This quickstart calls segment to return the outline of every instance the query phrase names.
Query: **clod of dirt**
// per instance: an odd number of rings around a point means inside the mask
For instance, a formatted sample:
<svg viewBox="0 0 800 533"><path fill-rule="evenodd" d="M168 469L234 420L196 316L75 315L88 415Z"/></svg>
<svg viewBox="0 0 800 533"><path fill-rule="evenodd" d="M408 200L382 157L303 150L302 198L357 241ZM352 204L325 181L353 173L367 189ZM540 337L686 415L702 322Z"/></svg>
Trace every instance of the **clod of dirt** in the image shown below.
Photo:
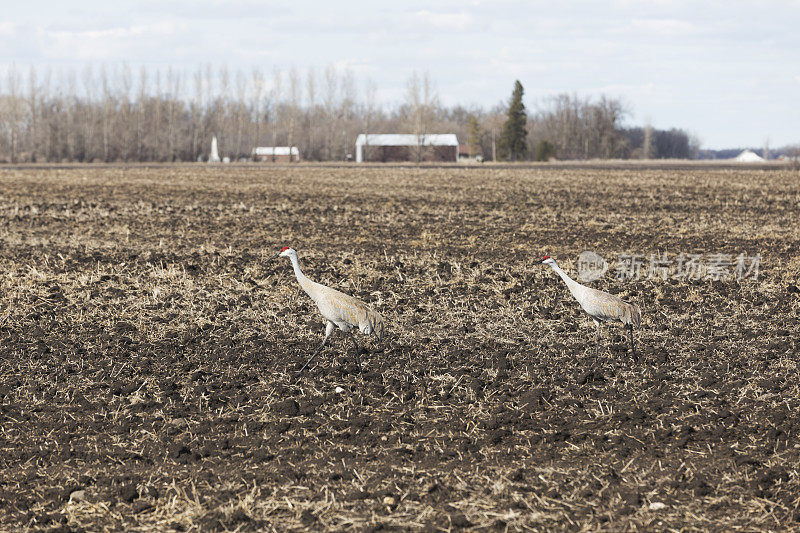
<svg viewBox="0 0 800 533"><path fill-rule="evenodd" d="M227 517L220 511L215 511L207 513L200 521L200 530L217 531L222 531L231 529L235 529L238 524L246 523L252 521L251 517L243 510L240 508L235 510Z"/></svg>
<svg viewBox="0 0 800 533"><path fill-rule="evenodd" d="M653 362L660 365L668 363L669 357L668 353L664 350L660 350L653 354L652 358Z"/></svg>
<svg viewBox="0 0 800 533"><path fill-rule="evenodd" d="M713 489L704 479L699 477L695 477L689 484L689 488L693 491L695 496L700 496L698 497L706 496L712 493Z"/></svg>
<svg viewBox="0 0 800 533"><path fill-rule="evenodd" d="M521 395L520 400L523 407L529 409L534 407L539 406L545 397L545 391L540 388L534 388L525 393Z"/></svg>
<svg viewBox="0 0 800 533"><path fill-rule="evenodd" d="M300 409L299 405L296 400L291 398L289 399L275 403L271 407L273 411L281 415L286 416L293 417L298 414Z"/></svg>
<svg viewBox="0 0 800 533"><path fill-rule="evenodd" d="M252 456L255 461L262 463L272 461L275 457L275 455L271 453L264 449L258 449L252 452Z"/></svg>
<svg viewBox="0 0 800 533"><path fill-rule="evenodd" d="M291 427L291 422L285 421L279 421L274 424L273 429L276 434L282 434L288 431Z"/></svg>
<svg viewBox="0 0 800 533"><path fill-rule="evenodd" d="M598 368L594 368L582 373L578 376L577 381L579 384L584 385L591 382L605 382L606 380L605 376L603 375L602 370Z"/></svg>
<svg viewBox="0 0 800 533"><path fill-rule="evenodd" d="M354 490L346 495L346 499L351 500L364 500L368 499L372 495L368 492L363 490Z"/></svg>
<svg viewBox="0 0 800 533"><path fill-rule="evenodd" d="M627 491L623 491L620 495L623 502L627 505L634 507L638 507L641 503L641 499L640 494L638 490L629 490Z"/></svg>
<svg viewBox="0 0 800 533"><path fill-rule="evenodd" d="M480 425L484 428L488 430L494 430L498 428L499 427L499 423L496 417L492 417L482 422Z"/></svg>
<svg viewBox="0 0 800 533"><path fill-rule="evenodd" d="M309 527L313 525L317 522L317 518L311 510L305 509L301 514L300 518L301 522L304 526Z"/></svg>
<svg viewBox="0 0 800 533"><path fill-rule="evenodd" d="M134 502L132 507L134 513L141 513L149 511L155 508L152 503L142 500L137 500L139 501Z"/></svg>
<svg viewBox="0 0 800 533"><path fill-rule="evenodd" d="M184 455L190 455L191 451L189 447L184 444L179 443L175 443L170 445L168 449L168 456L173 459L177 459Z"/></svg>
<svg viewBox="0 0 800 533"><path fill-rule="evenodd" d="M136 382L126 383L121 381L117 381L112 383L111 390L114 395L128 395L132 393L138 389L140 385Z"/></svg>
<svg viewBox="0 0 800 533"><path fill-rule="evenodd" d="M784 483L788 482L790 476L786 470L780 467L775 467L762 472L755 481L758 486L764 488L769 487L780 481Z"/></svg>
<svg viewBox="0 0 800 533"><path fill-rule="evenodd" d="M140 497L136 486L132 485L125 485L120 488L118 493L120 501L127 503L131 503L136 499Z"/></svg>
<svg viewBox="0 0 800 533"><path fill-rule="evenodd" d="M119 334L130 333L138 332L138 328L130 322L120 321L115 326L115 332Z"/></svg>
<svg viewBox="0 0 800 533"><path fill-rule="evenodd" d="M465 528L472 527L473 523L462 513L454 513L450 515L450 520L453 526L460 528Z"/></svg>
<svg viewBox="0 0 800 533"><path fill-rule="evenodd" d="M470 382L469 387L472 392L476 398L480 398L483 396L483 392L485 384L481 379L475 378Z"/></svg>
<svg viewBox="0 0 800 533"><path fill-rule="evenodd" d="M737 466L742 466L747 465L756 467L761 466L761 461L753 457L745 455L739 455L733 460Z"/></svg>
<svg viewBox="0 0 800 533"><path fill-rule="evenodd" d="M502 440L511 435L510 431L506 429L494 429L496 430L487 431L487 439L490 444L493 445L499 444Z"/></svg>

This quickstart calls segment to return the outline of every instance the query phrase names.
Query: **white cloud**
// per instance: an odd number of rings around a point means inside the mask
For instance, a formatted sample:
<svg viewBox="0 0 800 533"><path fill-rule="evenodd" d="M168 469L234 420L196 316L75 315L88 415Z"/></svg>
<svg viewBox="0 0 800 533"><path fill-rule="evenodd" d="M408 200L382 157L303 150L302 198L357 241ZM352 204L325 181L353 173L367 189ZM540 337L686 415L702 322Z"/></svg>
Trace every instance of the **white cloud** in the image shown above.
<svg viewBox="0 0 800 533"><path fill-rule="evenodd" d="M0 60L4 60L14 63L24 64L31 57L37 57L40 53L40 48L37 29L28 25L5 21L0 24Z"/></svg>
<svg viewBox="0 0 800 533"><path fill-rule="evenodd" d="M630 22L633 28L644 31L648 33L666 36L676 36L698 34L707 31L702 27L689 21L671 18L646 18L644 19L634 19Z"/></svg>
<svg viewBox="0 0 800 533"><path fill-rule="evenodd" d="M0 22L0 37L5 36L9 36L13 34L15 30L16 25L9 21Z"/></svg>
<svg viewBox="0 0 800 533"><path fill-rule="evenodd" d="M452 13L439 13L426 10L422 10L414 13L414 22L437 30L446 31L465 31L473 27L476 22L476 18L469 13L464 12Z"/></svg>
<svg viewBox="0 0 800 533"><path fill-rule="evenodd" d="M57 31L44 31L41 36L44 43L44 53L46 57L64 59L88 61L113 61L125 56L131 50L141 51L146 50L153 52L163 48L182 28L182 24L178 24L167 21L159 21L154 23L96 30L74 31L61 30Z"/></svg>

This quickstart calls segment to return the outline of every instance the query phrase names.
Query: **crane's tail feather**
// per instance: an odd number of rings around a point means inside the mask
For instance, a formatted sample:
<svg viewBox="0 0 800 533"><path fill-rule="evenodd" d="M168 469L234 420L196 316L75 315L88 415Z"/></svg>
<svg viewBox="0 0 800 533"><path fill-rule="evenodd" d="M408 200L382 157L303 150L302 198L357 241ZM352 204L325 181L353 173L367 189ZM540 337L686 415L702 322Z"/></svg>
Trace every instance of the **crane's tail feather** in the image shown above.
<svg viewBox="0 0 800 533"><path fill-rule="evenodd" d="M624 323L632 325L638 328L641 323L641 315L640 308L635 304L628 304L625 310L625 319Z"/></svg>
<svg viewBox="0 0 800 533"><path fill-rule="evenodd" d="M379 342L382 341L385 333L385 324L382 316L376 312L373 311L374 318L373 319L373 329L377 338Z"/></svg>
<svg viewBox="0 0 800 533"><path fill-rule="evenodd" d="M385 324L382 316L377 312L368 307L366 314L366 327L360 329L364 333L370 333L374 334L379 342L383 339L385 331Z"/></svg>

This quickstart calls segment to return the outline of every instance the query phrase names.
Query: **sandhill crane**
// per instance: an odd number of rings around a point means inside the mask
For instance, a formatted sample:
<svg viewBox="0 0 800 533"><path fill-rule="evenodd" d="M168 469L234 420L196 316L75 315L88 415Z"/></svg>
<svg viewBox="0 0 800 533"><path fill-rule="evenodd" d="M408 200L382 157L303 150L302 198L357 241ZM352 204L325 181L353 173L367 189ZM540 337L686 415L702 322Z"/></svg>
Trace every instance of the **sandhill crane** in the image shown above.
<svg viewBox="0 0 800 533"><path fill-rule="evenodd" d="M297 252L286 245L266 262L281 256L289 257L297 279L301 287L316 304L320 312L327 322L324 339L301 369L297 373L295 377L300 375L322 349L336 326L349 335L354 345L357 365L361 369L358 345L351 329L356 328L365 334L375 334L381 340L384 333L384 321L380 314L371 309L365 302L326 286L312 281L301 271Z"/></svg>
<svg viewBox="0 0 800 533"><path fill-rule="evenodd" d="M585 286L573 280L559 267L554 259L549 256L544 256L541 263L550 266L564 281L572 294L584 310L593 320L596 326L596 342L595 359L597 359L599 343L600 322L619 322L628 327L630 334L630 338L632 357L636 361L636 354L633 339L633 326L639 327L641 320L640 308L636 305L627 303L617 297L606 292Z"/></svg>

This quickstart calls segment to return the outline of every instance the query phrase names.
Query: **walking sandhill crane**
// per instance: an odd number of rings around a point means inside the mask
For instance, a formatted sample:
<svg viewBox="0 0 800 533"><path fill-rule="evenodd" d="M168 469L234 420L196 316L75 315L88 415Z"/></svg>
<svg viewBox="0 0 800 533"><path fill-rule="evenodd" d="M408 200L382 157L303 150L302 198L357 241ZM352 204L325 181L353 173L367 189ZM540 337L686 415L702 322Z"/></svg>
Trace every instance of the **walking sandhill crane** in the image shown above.
<svg viewBox="0 0 800 533"><path fill-rule="evenodd" d="M618 297L603 291L585 286L573 280L559 267L554 259L549 256L544 256L541 263L550 266L564 281L572 294L584 310L593 320L596 326L596 342L595 359L597 359L599 343L600 322L619 322L628 327L630 334L630 340L632 356L635 361L636 355L633 338L633 327L640 327L641 316L639 307L635 304L626 303Z"/></svg>
<svg viewBox="0 0 800 533"><path fill-rule="evenodd" d="M290 259L297 279L301 287L316 304L320 312L327 322L324 339L301 369L296 373L295 377L299 377L325 345L328 339L336 327L350 336L354 346L357 365L361 371L359 348L352 331L355 327L365 334L375 334L379 341L383 339L384 329L384 322L382 316L371 308L363 301L311 280L301 271L297 252L286 245L266 262L268 262L278 257L284 256Z"/></svg>

